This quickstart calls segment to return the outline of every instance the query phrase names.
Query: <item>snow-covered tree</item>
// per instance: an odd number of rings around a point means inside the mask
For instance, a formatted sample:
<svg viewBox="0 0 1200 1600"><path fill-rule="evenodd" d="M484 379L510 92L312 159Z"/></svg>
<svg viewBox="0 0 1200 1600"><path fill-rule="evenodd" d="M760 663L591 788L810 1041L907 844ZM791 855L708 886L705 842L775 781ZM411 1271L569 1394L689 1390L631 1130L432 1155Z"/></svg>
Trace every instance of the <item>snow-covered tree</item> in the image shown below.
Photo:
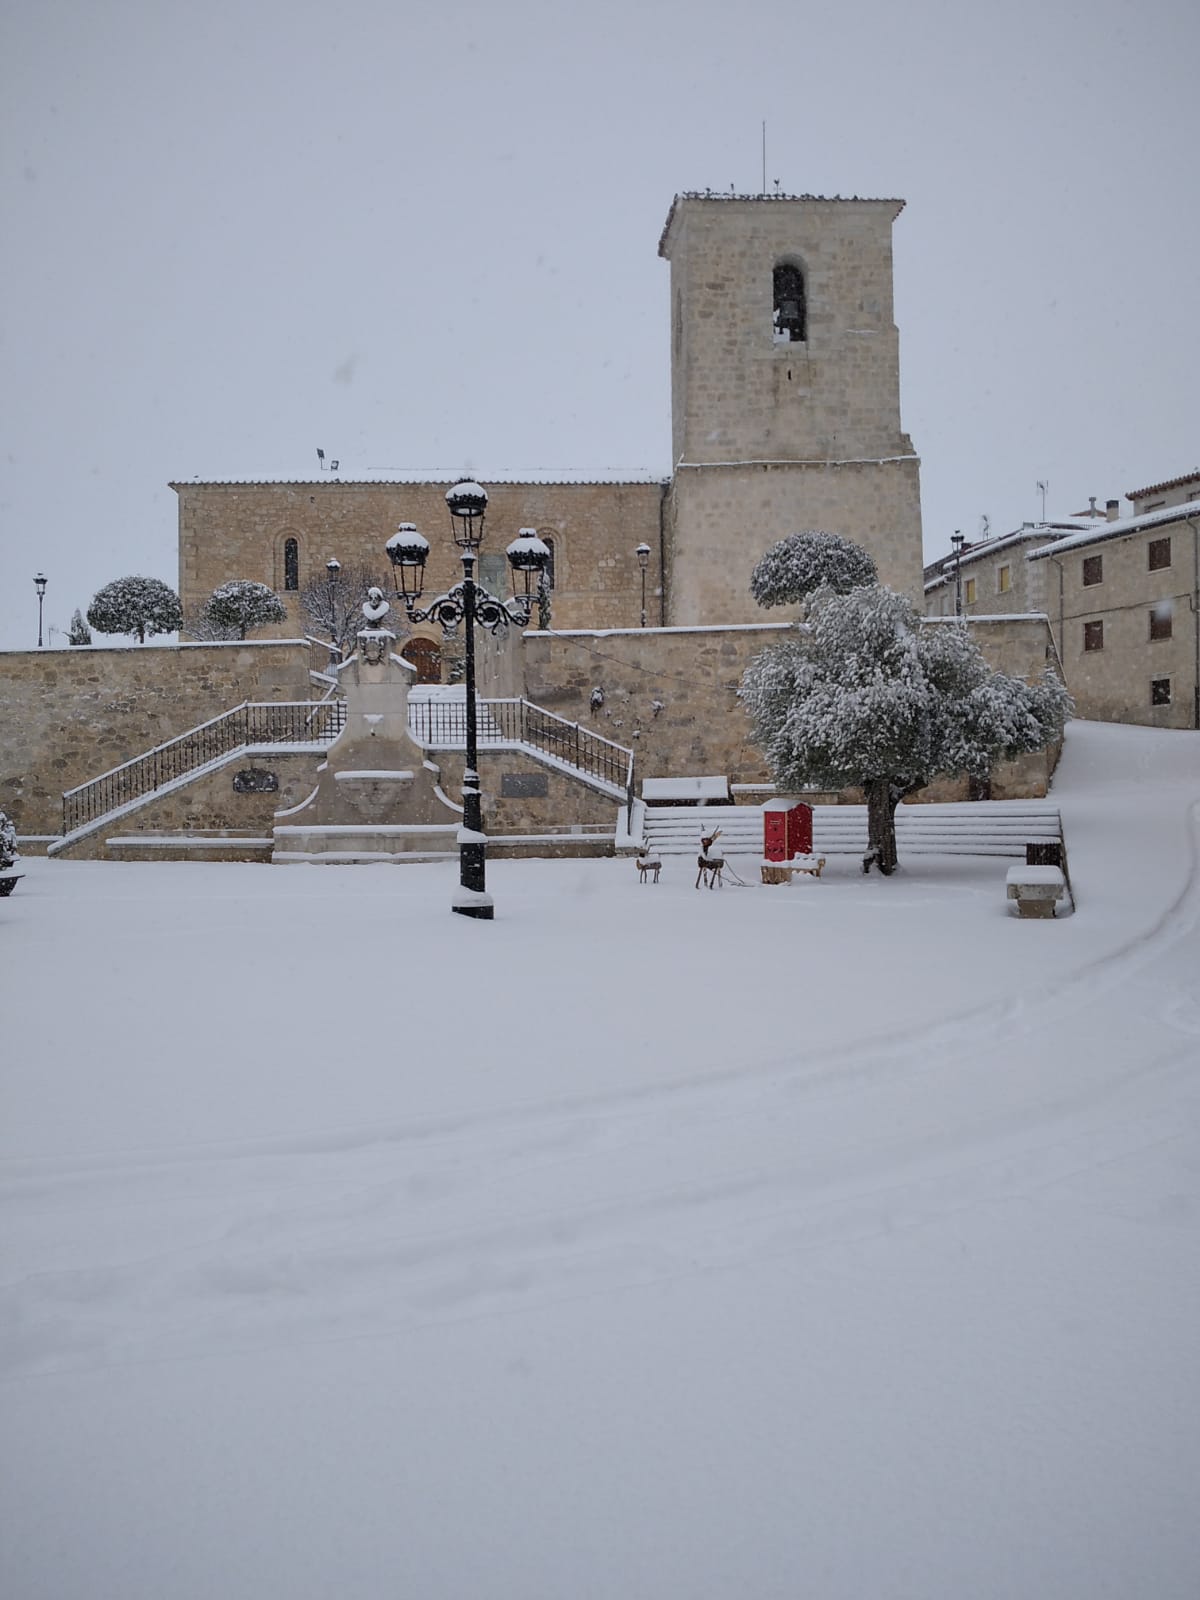
<svg viewBox="0 0 1200 1600"><path fill-rule="evenodd" d="M287 616L285 605L269 586L252 580L239 579L227 582L216 589L203 608L205 617L218 629L228 630L228 637L245 639L249 631L255 628L285 621Z"/></svg>
<svg viewBox="0 0 1200 1600"><path fill-rule="evenodd" d="M378 587L386 591L390 588L371 567L359 565L340 566L335 573L315 574L300 593L300 606L309 626L319 635L330 640L344 657L363 624L361 606L370 587Z"/></svg>
<svg viewBox="0 0 1200 1600"><path fill-rule="evenodd" d="M97 592L88 608L87 620L97 631L107 634L135 634L143 644L147 636L176 631L183 624L179 597L166 583L154 578L130 576L113 581Z"/></svg>
<svg viewBox="0 0 1200 1600"><path fill-rule="evenodd" d="M15 828L12 822L4 812L0 810L0 871L5 871L13 866L17 857L17 844Z"/></svg>
<svg viewBox="0 0 1200 1600"><path fill-rule="evenodd" d="M804 603L823 584L840 594L877 581L876 566L870 554L839 534L815 530L807 530L792 534L773 545L762 557L753 570L750 582L751 593L759 605L767 607Z"/></svg>
<svg viewBox="0 0 1200 1600"><path fill-rule="evenodd" d="M983 779L996 761L1039 750L1059 738L1073 706L1063 684L1049 671L1035 684L990 669L965 623L923 620L907 598L877 584L855 588L843 595L823 586L810 596L807 623L751 661L739 692L753 719L756 736L780 789L863 787L868 805L869 846L864 871L872 862L888 875L896 867L895 805L939 775L966 773Z"/></svg>
<svg viewBox="0 0 1200 1600"><path fill-rule="evenodd" d="M76 608L73 614L68 632L68 640L71 645L90 645L92 641L92 635L83 618L80 609Z"/></svg>

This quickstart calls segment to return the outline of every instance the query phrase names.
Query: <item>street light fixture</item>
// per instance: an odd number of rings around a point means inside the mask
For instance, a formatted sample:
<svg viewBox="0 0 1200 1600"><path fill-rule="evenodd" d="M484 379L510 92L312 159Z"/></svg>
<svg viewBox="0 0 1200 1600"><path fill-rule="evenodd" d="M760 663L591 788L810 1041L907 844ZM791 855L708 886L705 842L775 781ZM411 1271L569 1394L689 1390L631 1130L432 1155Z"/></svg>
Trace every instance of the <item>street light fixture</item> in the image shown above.
<svg viewBox="0 0 1200 1600"><path fill-rule="evenodd" d="M475 558L483 539L487 492L474 480L463 480L450 487L445 496L451 519L453 540L462 552L463 580L419 610L415 602L421 598L429 543L412 523L401 523L385 546L394 571L396 596L403 599L410 623L435 622L448 637L465 625L466 746L463 785L463 825L460 835L460 893L451 907L455 913L491 921L494 907L485 885L486 838L483 832L481 798L478 775L474 632L477 624L492 633L509 623L527 627L551 553L533 529L522 529L505 551L513 572L514 598L503 602L478 585L474 577ZM518 576L523 580L523 592L516 593Z"/></svg>
<svg viewBox="0 0 1200 1600"><path fill-rule="evenodd" d="M43 603L48 581L45 575L40 572L33 579L37 593L39 612L38 635L38 648L43 648Z"/></svg>
<svg viewBox="0 0 1200 1600"><path fill-rule="evenodd" d="M951 541L955 548L955 616L961 618L963 614L963 595L961 571L962 554L965 537L960 531L956 530Z"/></svg>
<svg viewBox="0 0 1200 1600"><path fill-rule="evenodd" d="M329 626L330 630L329 667L332 673L342 662L342 650L337 636L338 628L337 591L341 568L340 562L335 558L331 558L326 564L329 588Z"/></svg>
<svg viewBox="0 0 1200 1600"><path fill-rule="evenodd" d="M641 571L641 627L645 628L647 624L646 601L646 575L651 549L647 543L640 543L636 548L635 552Z"/></svg>

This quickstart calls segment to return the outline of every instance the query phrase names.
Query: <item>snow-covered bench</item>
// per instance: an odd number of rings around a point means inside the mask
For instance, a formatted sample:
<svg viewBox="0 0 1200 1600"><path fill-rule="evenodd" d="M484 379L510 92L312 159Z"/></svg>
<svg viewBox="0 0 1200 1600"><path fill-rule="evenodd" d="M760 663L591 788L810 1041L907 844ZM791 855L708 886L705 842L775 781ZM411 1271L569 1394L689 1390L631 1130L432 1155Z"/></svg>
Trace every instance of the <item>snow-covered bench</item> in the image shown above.
<svg viewBox="0 0 1200 1600"><path fill-rule="evenodd" d="M826 861L824 856L803 855L782 861L773 861L765 859L760 863L762 884L774 884L790 882L795 874L807 875L819 878Z"/></svg>
<svg viewBox="0 0 1200 1600"><path fill-rule="evenodd" d="M1016 902L1019 917L1050 918L1054 916L1057 902L1066 895L1065 876L1059 867L1046 865L1016 865L1007 871L1007 898Z"/></svg>

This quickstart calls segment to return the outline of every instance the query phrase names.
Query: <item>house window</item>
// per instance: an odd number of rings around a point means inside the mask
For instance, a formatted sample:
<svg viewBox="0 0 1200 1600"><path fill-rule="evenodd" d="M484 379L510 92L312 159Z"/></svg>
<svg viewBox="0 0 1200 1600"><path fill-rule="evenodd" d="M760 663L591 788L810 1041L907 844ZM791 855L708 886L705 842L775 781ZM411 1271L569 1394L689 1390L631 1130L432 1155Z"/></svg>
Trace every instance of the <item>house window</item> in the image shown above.
<svg viewBox="0 0 1200 1600"><path fill-rule="evenodd" d="M1162 570L1170 567L1172 563L1171 554L1171 537L1151 539L1148 545L1148 570L1153 571Z"/></svg>
<svg viewBox="0 0 1200 1600"><path fill-rule="evenodd" d="M964 603L970 606L976 602L977 584L977 580L973 577L965 580L964 589Z"/></svg>
<svg viewBox="0 0 1200 1600"><path fill-rule="evenodd" d="M773 274L773 319L774 339L776 343L804 342L806 338L806 305L804 279L800 267L790 263L780 263L775 266Z"/></svg>
<svg viewBox="0 0 1200 1600"><path fill-rule="evenodd" d="M1103 581L1103 557L1099 555L1094 555L1083 559L1082 566L1082 583L1085 587L1097 585Z"/></svg>
<svg viewBox="0 0 1200 1600"><path fill-rule="evenodd" d="M1149 640L1154 641L1171 639L1173 632L1173 608L1170 601L1162 601L1152 608L1149 614Z"/></svg>
<svg viewBox="0 0 1200 1600"><path fill-rule="evenodd" d="M998 571L998 592L1002 594L1010 592L1011 588L1011 565L1002 565Z"/></svg>
<svg viewBox="0 0 1200 1600"><path fill-rule="evenodd" d="M1151 680L1150 691L1150 700L1151 706L1169 706L1171 702L1171 679L1167 677Z"/></svg>
<svg viewBox="0 0 1200 1600"><path fill-rule="evenodd" d="M1085 652L1099 651L1103 649L1103 631L1104 625L1102 620L1084 622L1083 629L1083 648Z"/></svg>
<svg viewBox="0 0 1200 1600"><path fill-rule="evenodd" d="M298 539L290 537L284 542L284 591L297 591L299 587L299 554Z"/></svg>

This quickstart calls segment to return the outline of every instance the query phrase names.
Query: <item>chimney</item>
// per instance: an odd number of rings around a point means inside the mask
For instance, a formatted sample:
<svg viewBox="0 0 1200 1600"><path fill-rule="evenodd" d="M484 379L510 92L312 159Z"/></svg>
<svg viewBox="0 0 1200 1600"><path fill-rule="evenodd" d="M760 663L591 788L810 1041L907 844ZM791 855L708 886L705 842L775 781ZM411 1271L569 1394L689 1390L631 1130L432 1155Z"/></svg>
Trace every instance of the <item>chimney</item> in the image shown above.
<svg viewBox="0 0 1200 1600"><path fill-rule="evenodd" d="M1119 499L1110 499L1106 501L1106 517L1109 522L1114 522L1118 520L1120 515L1119 508L1120 504Z"/></svg>
<svg viewBox="0 0 1200 1600"><path fill-rule="evenodd" d="M1099 517L1099 513L1096 502L1096 496L1089 496L1089 516L1095 519Z"/></svg>

